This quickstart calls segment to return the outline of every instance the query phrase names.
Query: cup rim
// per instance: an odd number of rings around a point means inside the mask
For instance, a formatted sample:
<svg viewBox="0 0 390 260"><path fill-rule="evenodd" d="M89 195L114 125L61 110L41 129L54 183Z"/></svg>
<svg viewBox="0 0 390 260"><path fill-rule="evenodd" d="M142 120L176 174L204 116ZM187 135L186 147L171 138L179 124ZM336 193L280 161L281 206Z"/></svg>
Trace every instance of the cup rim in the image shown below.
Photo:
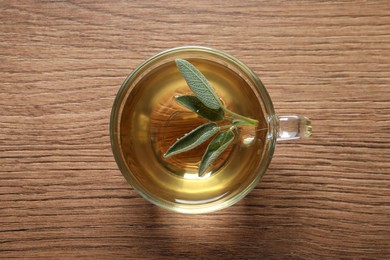
<svg viewBox="0 0 390 260"><path fill-rule="evenodd" d="M274 108L269 94L257 75L244 63L235 57L223 51L207 47L199 46L182 46L165 50L148 58L138 65L127 77L123 82L116 95L112 107L110 119L110 136L111 148L117 165L122 174L135 191L144 198L157 206L176 212L188 214L200 214L207 213L226 208L236 203L246 196L251 191L255 188L268 168L274 152L277 135L276 132L276 127L270 127L275 124L276 118ZM120 146L116 144L117 122L118 111L121 98L125 92L129 82L144 68L161 57L173 54L188 51L201 51L220 56L228 60L245 71L250 78L254 82L260 93L265 110L265 115L269 125L268 136L265 147L265 151L268 155L264 160L258 171L258 173L251 183L236 195L222 203L215 205L210 205L203 207L187 209L173 205L149 195L142 185L138 185L136 181L131 178L131 173L129 173L121 156ZM271 128L274 130L271 133Z"/></svg>

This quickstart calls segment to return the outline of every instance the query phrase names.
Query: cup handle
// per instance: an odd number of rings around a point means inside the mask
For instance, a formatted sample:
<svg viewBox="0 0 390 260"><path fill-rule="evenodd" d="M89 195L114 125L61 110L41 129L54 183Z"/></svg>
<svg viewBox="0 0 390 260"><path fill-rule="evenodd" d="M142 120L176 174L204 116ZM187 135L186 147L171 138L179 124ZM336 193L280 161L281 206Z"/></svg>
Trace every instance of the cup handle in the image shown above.
<svg viewBox="0 0 390 260"><path fill-rule="evenodd" d="M312 127L311 122L307 117L301 116L279 116L278 119L279 126L278 129L278 134L277 141L291 140L293 139L306 138L310 136L312 132Z"/></svg>

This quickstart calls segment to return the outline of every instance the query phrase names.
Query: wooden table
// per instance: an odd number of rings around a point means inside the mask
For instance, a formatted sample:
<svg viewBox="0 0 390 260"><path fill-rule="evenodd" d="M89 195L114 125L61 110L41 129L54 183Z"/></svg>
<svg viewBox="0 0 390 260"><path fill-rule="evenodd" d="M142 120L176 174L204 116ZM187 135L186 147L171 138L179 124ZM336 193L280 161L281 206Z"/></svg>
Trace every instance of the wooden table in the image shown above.
<svg viewBox="0 0 390 260"><path fill-rule="evenodd" d="M390 259L390 5L388 1L116 1L3 1L0 8L0 258L71 258L111 259L130 258L214 259L251 258L263 259L340 258ZM245 62L258 74L267 87L278 115L301 114L312 118L315 134L309 139L279 144L264 180L248 196L233 207L211 214L193 216L176 214L160 209L141 198L127 183L118 169L111 152L109 134L109 120L112 103L121 83L132 70L146 58L165 49L184 45L202 45L224 50Z"/></svg>

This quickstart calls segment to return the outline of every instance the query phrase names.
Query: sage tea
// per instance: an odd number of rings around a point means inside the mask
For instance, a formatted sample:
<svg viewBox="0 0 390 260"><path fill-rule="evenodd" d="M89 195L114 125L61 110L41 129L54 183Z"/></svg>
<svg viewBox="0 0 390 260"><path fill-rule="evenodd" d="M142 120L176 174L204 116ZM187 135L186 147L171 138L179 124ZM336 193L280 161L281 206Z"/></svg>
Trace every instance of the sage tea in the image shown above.
<svg viewBox="0 0 390 260"><path fill-rule="evenodd" d="M186 81L180 73L174 60L151 69L134 85L123 106L120 123L120 143L123 155L128 168L140 186L148 187L148 193L168 203L187 205L199 205L228 199L245 189L256 177L266 143L267 125L260 102L261 98L257 90L238 73L227 65L200 58L192 58L187 60L198 69L206 78L219 97L221 105L231 111L257 121L256 125L239 125L234 137L224 151L200 174L199 170L200 162L211 139L190 150L169 157L163 156L176 141L198 127L209 121L180 104L178 97L193 95ZM224 126L231 116L227 114L225 119L214 123L219 126Z"/></svg>

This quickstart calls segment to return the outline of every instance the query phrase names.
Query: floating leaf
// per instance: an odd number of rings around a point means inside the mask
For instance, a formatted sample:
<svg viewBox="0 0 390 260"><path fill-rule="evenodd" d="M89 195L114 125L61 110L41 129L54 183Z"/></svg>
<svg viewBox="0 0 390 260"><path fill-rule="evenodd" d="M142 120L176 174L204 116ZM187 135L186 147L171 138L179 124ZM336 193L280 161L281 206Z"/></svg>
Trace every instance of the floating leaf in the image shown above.
<svg viewBox="0 0 390 260"><path fill-rule="evenodd" d="M202 158L199 169L198 173L200 177L202 177L209 166L224 152L233 140L235 135L234 134L232 129L228 130L229 131L219 133L210 143L207 148L205 153Z"/></svg>
<svg viewBox="0 0 390 260"><path fill-rule="evenodd" d="M186 107L200 116L214 122L221 121L224 119L224 112L222 108L216 109L212 109L204 105L196 96L191 96L187 95L185 96L180 96L176 97L176 101L182 105Z"/></svg>
<svg viewBox="0 0 390 260"><path fill-rule="evenodd" d="M226 119L230 120L230 124L219 127L216 123L207 123L196 128L176 141L166 152L163 156L166 158L179 153L185 152L194 148L205 142L222 129L230 129L217 135L209 144L204 154L200 163L199 176L203 176L205 172L223 152L227 149L234 139L235 135L234 130L239 136L238 127L243 126L258 126L258 121L241 115L229 110L222 105L221 101L212 87L203 74L189 62L181 59L176 59L175 62L180 72L185 79L190 89L194 92L195 96L186 96L176 97L176 101L201 116L211 121L217 122ZM225 113L230 116L225 117Z"/></svg>
<svg viewBox="0 0 390 260"><path fill-rule="evenodd" d="M198 146L209 139L211 137L217 132L220 130L220 126L219 128L215 123L206 123L196 128L190 132L186 134L181 138L176 141L167 151L164 155L165 159L173 155L187 151L192 149Z"/></svg>
<svg viewBox="0 0 390 260"><path fill-rule="evenodd" d="M190 88L204 105L212 109L218 109L222 107L221 101L205 77L197 68L187 61L182 59L176 59L175 61L178 68L180 72L185 79L187 83Z"/></svg>

